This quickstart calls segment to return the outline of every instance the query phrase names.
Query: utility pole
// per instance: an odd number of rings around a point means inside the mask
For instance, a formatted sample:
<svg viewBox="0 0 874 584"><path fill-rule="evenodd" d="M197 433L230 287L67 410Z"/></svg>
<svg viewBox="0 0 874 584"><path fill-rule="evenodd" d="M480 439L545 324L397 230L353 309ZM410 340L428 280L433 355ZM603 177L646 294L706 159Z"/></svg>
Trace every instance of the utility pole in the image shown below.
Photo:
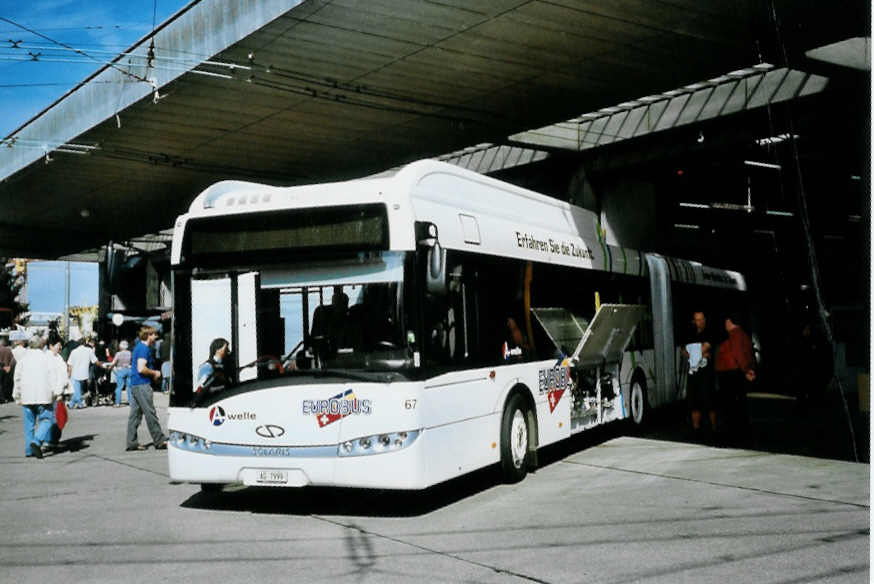
<svg viewBox="0 0 874 584"><path fill-rule="evenodd" d="M70 341L70 286L71 276L70 261L66 261L65 270L65 298L64 321L64 329L67 341Z"/></svg>

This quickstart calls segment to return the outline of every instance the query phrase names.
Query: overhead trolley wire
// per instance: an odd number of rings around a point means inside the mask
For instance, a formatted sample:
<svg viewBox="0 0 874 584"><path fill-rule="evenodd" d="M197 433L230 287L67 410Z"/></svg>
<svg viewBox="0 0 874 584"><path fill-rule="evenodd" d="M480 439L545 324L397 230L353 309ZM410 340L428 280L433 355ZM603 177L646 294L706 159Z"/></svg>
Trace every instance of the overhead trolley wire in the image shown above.
<svg viewBox="0 0 874 584"><path fill-rule="evenodd" d="M150 81L140 76L123 70L113 63L111 62L107 63L103 62L80 49L76 49L64 43L51 38L45 35L9 19L5 17L0 16L0 20L1 20L55 44L74 51L79 54L84 56L100 64L107 65L116 69L122 73L143 82L150 83Z"/></svg>
<svg viewBox="0 0 874 584"><path fill-rule="evenodd" d="M42 32L51 31L71 31L94 30L129 30L146 29L148 25L129 23L131 24L119 25L99 25L79 26L57 27L41 27ZM20 27L7 30L0 30L0 34L7 34L20 31Z"/></svg>
<svg viewBox="0 0 874 584"><path fill-rule="evenodd" d="M438 107L463 111L495 117L504 117L489 111L462 105L448 104L371 88L367 86L308 75L268 64L263 70L269 74L284 78L338 90L351 92L356 94L388 99L414 105L421 105L431 107ZM254 61L250 61L253 65L257 65Z"/></svg>
<svg viewBox="0 0 874 584"><path fill-rule="evenodd" d="M161 61L188 62L195 63L194 66L201 65L219 66L233 69L237 68L245 70L250 70L250 66L226 62L199 59L196 57L184 57L162 56L155 55L152 59ZM63 56L68 52L82 53L82 51L73 47L53 47L42 45L32 45L28 43L22 43L18 41L6 41L14 44L14 46L4 47L0 47L0 51L14 51L9 55L14 55L16 51L24 50L55 51L61 54L56 56ZM130 58L149 59L150 57L146 54L137 54L132 51L128 51L120 53L116 51L95 49L96 50L89 50L89 54L110 55L116 60L119 58ZM85 58L81 62L88 62ZM90 57L91 61L95 57Z"/></svg>
<svg viewBox="0 0 874 584"><path fill-rule="evenodd" d="M462 122L491 125L491 124L473 118L395 105L380 103L339 93L334 94L308 87L304 87L273 81L268 81L258 77L253 77L246 80L253 85L330 102L350 105L365 108L398 113L417 115L457 122Z"/></svg>

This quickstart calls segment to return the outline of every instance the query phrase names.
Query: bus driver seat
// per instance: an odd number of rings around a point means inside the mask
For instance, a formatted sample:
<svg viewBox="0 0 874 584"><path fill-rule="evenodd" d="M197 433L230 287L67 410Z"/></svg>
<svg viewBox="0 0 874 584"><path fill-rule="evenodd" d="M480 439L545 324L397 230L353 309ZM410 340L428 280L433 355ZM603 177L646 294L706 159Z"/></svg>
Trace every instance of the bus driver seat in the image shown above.
<svg viewBox="0 0 874 584"><path fill-rule="evenodd" d="M342 287L336 285L330 305L320 305L314 310L311 334L314 353L320 358L333 356L339 347L345 325L348 302L348 296L342 291Z"/></svg>

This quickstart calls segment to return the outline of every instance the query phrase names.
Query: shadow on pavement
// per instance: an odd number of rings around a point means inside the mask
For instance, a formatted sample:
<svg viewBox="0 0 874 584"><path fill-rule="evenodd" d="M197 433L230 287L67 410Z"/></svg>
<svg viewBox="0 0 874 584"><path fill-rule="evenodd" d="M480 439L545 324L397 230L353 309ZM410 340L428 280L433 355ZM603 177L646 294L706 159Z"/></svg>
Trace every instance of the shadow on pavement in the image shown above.
<svg viewBox="0 0 874 584"><path fill-rule="evenodd" d="M300 489L230 486L217 493L198 492L180 505L187 508L295 515L335 515L373 517L412 517L424 515L503 484L498 466L494 465L419 492L388 490L318 487L305 487ZM622 434L622 424L585 432L559 444L544 448L538 454L540 468L550 465L574 453L607 441Z"/></svg>
<svg viewBox="0 0 874 584"><path fill-rule="evenodd" d="M793 398L783 395L760 393L749 394L747 402L748 424L742 428L729 428L715 435L705 428L700 433L693 433L686 408L682 403L659 411L650 425L638 434L642 437L678 442L699 443L713 446L745 449L772 453L787 454L849 461L870 462L870 421L868 412L859 411L857 394L848 394L846 411L839 394L832 392L817 403L801 404Z"/></svg>
<svg viewBox="0 0 874 584"><path fill-rule="evenodd" d="M833 395L816 407L800 408L794 399L770 394L751 394L748 400L749 423L744 429L717 434L692 434L686 404L677 404L650 412L649 424L638 430L626 422L612 424L583 432L559 443L542 448L538 453L538 467L544 468L577 453L628 434L650 439L688 443L699 443L721 447L853 461L854 456L846 414L839 396ZM181 503L186 508L294 515L335 515L373 517L408 517L421 516L502 484L498 466L492 466L418 492L344 488L310 487L295 489L231 486L218 493L199 492ZM869 415L852 408L852 402L848 401L854 426L858 457L861 462L869 462Z"/></svg>
<svg viewBox="0 0 874 584"><path fill-rule="evenodd" d="M496 467L492 466L419 492L390 490L329 487L307 487L296 489L232 486L215 493L198 492L180 505L185 508L291 515L336 515L370 517L412 517L424 515L501 484L500 476Z"/></svg>
<svg viewBox="0 0 874 584"><path fill-rule="evenodd" d="M60 441L57 446L53 449L53 454L58 454L66 452L76 452L90 447L89 443L93 441L98 434L88 434L65 439Z"/></svg>

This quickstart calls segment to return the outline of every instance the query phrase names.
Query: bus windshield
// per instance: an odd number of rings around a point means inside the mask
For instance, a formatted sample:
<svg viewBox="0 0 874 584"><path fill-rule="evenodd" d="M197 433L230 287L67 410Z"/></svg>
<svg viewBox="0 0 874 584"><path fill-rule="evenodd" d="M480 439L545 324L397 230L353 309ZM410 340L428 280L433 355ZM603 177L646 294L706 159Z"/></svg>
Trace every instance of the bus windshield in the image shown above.
<svg viewBox="0 0 874 584"><path fill-rule="evenodd" d="M191 371L191 387L197 394L201 366L213 357L209 353L216 339L226 340L232 355L221 364L228 382L220 390L254 381L328 370L367 372L401 371L413 367L415 334L407 325L404 309L404 252L374 251L341 258L230 270L194 268L189 274L176 274L177 293L187 295L190 305L190 315L177 311L175 326L177 375L182 367ZM176 384L176 394L188 393ZM210 388L201 388L201 394L211 394ZM184 352L190 338L190 355Z"/></svg>

